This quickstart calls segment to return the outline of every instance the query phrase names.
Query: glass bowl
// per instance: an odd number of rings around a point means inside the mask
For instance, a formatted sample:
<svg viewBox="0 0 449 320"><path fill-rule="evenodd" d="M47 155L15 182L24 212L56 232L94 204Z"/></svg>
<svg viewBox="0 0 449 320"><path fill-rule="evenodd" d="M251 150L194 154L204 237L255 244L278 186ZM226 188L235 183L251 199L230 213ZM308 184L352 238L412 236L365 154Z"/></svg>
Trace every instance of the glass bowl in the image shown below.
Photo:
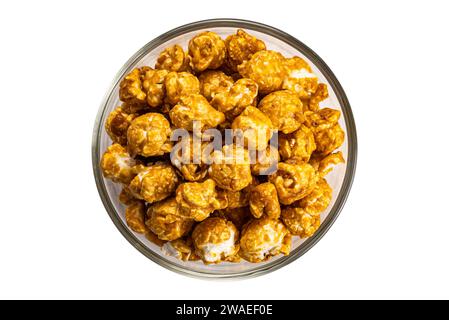
<svg viewBox="0 0 449 320"><path fill-rule="evenodd" d="M126 239L138 250L147 257L162 266L173 271L186 275L208 278L241 278L262 275L280 268L297 259L313 247L328 230L334 222L341 211L350 190L355 171L357 147L356 129L350 106L344 91L333 73L320 57L300 41L282 31L266 25L250 21L231 19L213 19L188 24L172 30L152 40L130 58L117 74L100 107L96 120L93 134L92 153L93 166L96 183L100 196L109 215L116 226ZM158 55L164 48L178 43L185 48L189 40L197 33L207 30L213 31L223 37L235 33L238 28L244 29L264 41L269 49L279 51L287 57L297 55L308 61L320 81L327 84L329 89L329 98L320 104L341 110L340 124L346 134L345 142L341 149L347 163L338 165L326 178L333 190L333 199L327 210L321 214L322 224L318 231L311 237L305 240L301 240L297 237L293 237L291 254L287 256L277 256L266 262L256 264L247 262L235 263L224 263L216 265L205 265L201 262L184 262L163 254L160 248L149 241L142 235L135 233L127 227L124 216L125 208L117 199L121 189L119 185L103 178L99 164L102 155L111 142L105 131L104 123L109 113L120 104L118 96L119 84L122 78L134 68L146 65L153 66Z"/></svg>

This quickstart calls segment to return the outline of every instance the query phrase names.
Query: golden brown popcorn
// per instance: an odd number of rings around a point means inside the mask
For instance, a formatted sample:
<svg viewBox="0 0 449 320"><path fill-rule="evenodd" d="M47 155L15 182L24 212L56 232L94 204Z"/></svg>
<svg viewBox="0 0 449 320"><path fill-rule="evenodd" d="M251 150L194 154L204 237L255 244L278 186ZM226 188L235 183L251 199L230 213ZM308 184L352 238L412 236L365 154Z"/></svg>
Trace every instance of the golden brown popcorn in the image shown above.
<svg viewBox="0 0 449 320"><path fill-rule="evenodd" d="M246 260L253 263L265 261L271 257L280 254L288 255L290 251L291 241L291 237L288 230L281 221L272 219L266 216L259 219L254 219L243 227L240 242L240 250L239 255Z"/></svg>
<svg viewBox="0 0 449 320"><path fill-rule="evenodd" d="M200 259L196 253L195 254L195 250L191 236L186 238L182 238L171 241L164 243L162 247L162 251L165 255L174 257L180 260L185 261L195 261Z"/></svg>
<svg viewBox="0 0 449 320"><path fill-rule="evenodd" d="M278 164L278 170L273 174L269 176L269 181L273 183L277 190L280 203L286 205L290 204L305 197L306 195L310 194L315 187L318 179L318 175L315 170L310 164L304 163L299 164L282 162Z"/></svg>
<svg viewBox="0 0 449 320"><path fill-rule="evenodd" d="M143 201L136 200L126 208L125 214L126 222L129 228L138 233L144 234L147 230L145 223L145 215L146 211L145 204Z"/></svg>
<svg viewBox="0 0 449 320"><path fill-rule="evenodd" d="M253 180L251 173L249 156L248 151L241 147L233 145L225 145L221 151L215 151L213 154L213 162L209 168L209 177L213 179L216 182L217 186L223 189L233 191L239 191L250 185Z"/></svg>
<svg viewBox="0 0 449 320"><path fill-rule="evenodd" d="M267 50L257 51L248 61L241 64L238 68L241 75L245 78L249 78L253 80L257 83L260 93L265 94L282 89L282 84L287 72L285 65L285 58L278 52Z"/></svg>
<svg viewBox="0 0 449 320"><path fill-rule="evenodd" d="M304 209L308 213L314 215L318 215L326 209L329 205L331 201L332 195L332 189L324 178L320 178L317 183L317 184L311 193L302 199L298 201L298 206Z"/></svg>
<svg viewBox="0 0 449 320"><path fill-rule="evenodd" d="M251 191L249 199L249 207L252 214L256 218L260 218L265 214L269 217L273 219L278 219L281 211L276 189L272 183L268 182L257 185Z"/></svg>
<svg viewBox="0 0 449 320"><path fill-rule="evenodd" d="M257 104L258 87L257 85L252 79L243 78L236 81L228 91L223 91L216 94L211 101L211 105L219 110L225 114L228 120L232 120L236 117L248 106Z"/></svg>
<svg viewBox="0 0 449 320"><path fill-rule="evenodd" d="M190 73L186 72L170 72L165 78L166 102L172 105L177 104L180 100L182 96L186 96L192 94L200 94L200 84L198 78Z"/></svg>
<svg viewBox="0 0 449 320"><path fill-rule="evenodd" d="M190 70L189 61L190 63L190 58L184 51L182 47L178 45L173 46L169 47L162 51L159 56L156 63L155 68L158 69L170 71L181 72L185 71L189 72Z"/></svg>
<svg viewBox="0 0 449 320"><path fill-rule="evenodd" d="M302 208L298 207L289 206L283 209L281 215L282 220L292 235L296 235L301 237L299 238L306 238L312 236L318 229L320 225L320 216L311 214L307 212Z"/></svg>
<svg viewBox="0 0 449 320"><path fill-rule="evenodd" d="M292 133L288 134L280 134L278 139L279 153L284 161L293 158L306 162L308 162L312 154L315 150L316 146L313 133L306 125L302 125L299 129Z"/></svg>
<svg viewBox="0 0 449 320"><path fill-rule="evenodd" d="M216 94L223 92L228 92L232 86L234 82L232 78L221 71L215 70L204 71L199 77L200 85L200 91L203 96L209 101L213 99Z"/></svg>
<svg viewBox="0 0 449 320"><path fill-rule="evenodd" d="M111 139L114 143L118 143L126 147L127 141L127 131L129 126L134 118L138 116L137 114L129 114L124 111L122 107L118 107L110 113L106 121L105 125L105 129L107 133Z"/></svg>
<svg viewBox="0 0 449 320"><path fill-rule="evenodd" d="M192 38L189 42L188 49L192 64L193 68L196 72L201 72L207 69L216 69L220 67L223 63L226 57L226 49L225 42L214 32L207 31L199 34Z"/></svg>
<svg viewBox="0 0 449 320"><path fill-rule="evenodd" d="M285 64L287 71L287 75L283 81L282 88L290 90L298 95L301 99L305 99L309 98L314 94L317 89L318 85L318 77L313 73L311 68L306 61L299 57L296 56L285 60Z"/></svg>
<svg viewBox="0 0 449 320"><path fill-rule="evenodd" d="M209 128L213 128L225 121L225 115L212 107L209 103L206 98L199 94L193 94L181 97L179 103L171 109L169 113L171 121L176 127L185 129L193 132L193 127L194 121L198 121L198 129L203 131Z"/></svg>
<svg viewBox="0 0 449 320"><path fill-rule="evenodd" d="M212 263L218 263L222 261L225 261L236 254L239 250L238 239L239 234L237 229L232 222L219 217L211 217L198 224L194 229L192 234L192 238L197 255L207 264Z"/></svg>
<svg viewBox="0 0 449 320"><path fill-rule="evenodd" d="M227 208L231 208L229 209L236 208L245 207L249 205L249 196L251 191L255 186L259 184L258 180L254 177L253 177L251 182L249 185L242 189L238 191L224 190L220 190L221 194L220 197L222 197L226 200L227 204Z"/></svg>
<svg viewBox="0 0 449 320"><path fill-rule="evenodd" d="M237 66L250 59L253 54L259 51L266 50L266 47L264 42L251 35L247 33L242 29L238 29L235 35L231 35L227 37L225 41L228 55L227 58L227 65L232 71L237 72Z"/></svg>
<svg viewBox="0 0 449 320"><path fill-rule="evenodd" d="M251 165L251 170L253 175L267 175L277 170L277 165L280 161L279 153L277 148L271 145L265 150L259 150L250 154L254 161Z"/></svg>
<svg viewBox="0 0 449 320"><path fill-rule="evenodd" d="M138 154L146 157L153 156L162 155L165 153L170 152L172 144L170 140L171 130L169 121L161 114L157 113L148 113L134 119L128 129L127 135L128 143L128 149L133 156Z"/></svg>
<svg viewBox="0 0 449 320"><path fill-rule="evenodd" d="M176 198L171 198L158 202L150 206L147 213L148 219L146 222L147 227L158 236L158 238L162 240L171 241L182 237L190 231L193 225L194 221L184 217L179 214L179 207L175 199Z"/></svg>
<svg viewBox="0 0 449 320"><path fill-rule="evenodd" d="M135 174L133 168L137 163L137 161L133 159L124 147L117 143L108 147L102 157L100 165L102 169L104 177L110 179L115 182L127 184L134 178Z"/></svg>
<svg viewBox="0 0 449 320"><path fill-rule="evenodd" d="M153 232L147 228L147 230L145 233L145 238L154 244L160 247L162 247L166 242L166 241L159 239L157 235Z"/></svg>
<svg viewBox="0 0 449 320"><path fill-rule="evenodd" d="M246 206L244 207L226 208L221 210L215 211L215 212L211 214L211 217L217 216L225 219L230 221L240 230L243 226L245 224L252 218L249 208Z"/></svg>
<svg viewBox="0 0 449 320"><path fill-rule="evenodd" d="M322 155L315 155L310 159L310 163L320 175L321 176L323 177L332 171L334 166L335 166L340 163L344 163L345 162L342 151L337 151L339 152L333 153L323 157Z"/></svg>
<svg viewBox="0 0 449 320"><path fill-rule="evenodd" d="M319 83L317 88L315 92L310 98L307 104L307 110L313 111L317 112L319 109L319 105L321 101L323 101L329 97L327 85L323 83Z"/></svg>
<svg viewBox="0 0 449 320"><path fill-rule="evenodd" d="M279 90L271 93L263 98L259 103L258 107L263 113L269 117L273 125L273 127L286 134L293 132L299 128L304 119L301 100L292 91L286 90Z"/></svg>
<svg viewBox="0 0 449 320"><path fill-rule="evenodd" d="M207 174L208 165L206 164L205 157L203 154L208 145L206 143L202 143L200 140L194 143L192 135L190 135L189 138L185 138L178 142L173 148L171 154L171 161L174 166L179 170L184 178L189 181L199 181L205 178Z"/></svg>
<svg viewBox="0 0 449 320"><path fill-rule="evenodd" d="M147 96L147 102L149 106L153 107L157 107L162 105L164 101L166 93L165 86L165 78L169 72L166 70L156 70L149 68L143 76L142 81L142 86Z"/></svg>
<svg viewBox="0 0 449 320"><path fill-rule="evenodd" d="M179 180L175 170L170 164L160 162L147 167L139 166L139 172L135 178L129 183L129 188L135 197L144 200L149 203L160 201L170 196L175 190L178 184Z"/></svg>
<svg viewBox="0 0 449 320"><path fill-rule="evenodd" d="M125 184L122 189L119 195L119 201L123 204L127 206L132 204L133 202L137 200L127 186Z"/></svg>
<svg viewBox="0 0 449 320"><path fill-rule="evenodd" d="M196 221L203 221L214 211L227 206L227 202L224 197L220 197L215 187L216 185L213 179L208 179L202 183L196 182L188 182L180 184L176 191L176 200L179 206L179 211L181 215L195 220Z"/></svg>
<svg viewBox="0 0 449 320"><path fill-rule="evenodd" d="M120 100L130 105L139 110L147 108L146 99L146 94L142 86L142 77L148 68L147 67L133 69L128 75L126 75L120 84L119 94Z"/></svg>
<svg viewBox="0 0 449 320"><path fill-rule="evenodd" d="M244 140L245 146L251 150L264 150L268 147L268 143L273 133L272 131L273 127L270 119L263 113L257 108L252 106L248 106L232 123L231 128L234 130L240 129Z"/></svg>

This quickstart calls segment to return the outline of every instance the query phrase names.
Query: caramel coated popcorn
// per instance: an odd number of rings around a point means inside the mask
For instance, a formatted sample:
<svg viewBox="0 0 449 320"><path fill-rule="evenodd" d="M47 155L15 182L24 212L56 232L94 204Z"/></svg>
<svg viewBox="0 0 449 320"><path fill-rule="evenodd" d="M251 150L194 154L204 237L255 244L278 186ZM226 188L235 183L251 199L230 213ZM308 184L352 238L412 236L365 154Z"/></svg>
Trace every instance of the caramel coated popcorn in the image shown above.
<svg viewBox="0 0 449 320"><path fill-rule="evenodd" d="M222 261L227 260L238 252L239 248L238 242L239 232L232 222L219 217L211 217L198 224L193 231L192 235L192 239L195 247L196 253L205 263L218 263Z"/></svg>
<svg viewBox="0 0 449 320"><path fill-rule="evenodd" d="M287 134L296 131L304 120L302 105L301 101L296 94L288 90L282 90L271 93L262 99L259 104L259 109L269 117L274 127L283 133Z"/></svg>
<svg viewBox="0 0 449 320"><path fill-rule="evenodd" d="M189 264L202 263L212 266L219 263L264 262L275 256L289 254L292 237L311 238L320 228L321 219L332 204L332 187L335 177L328 177L334 167L344 162L343 152L338 150L344 142L345 134L340 124L341 111L323 106L329 96L328 89L304 58L287 56L267 48L264 42L251 33L240 29L224 38L213 32L205 31L194 36L185 48L177 44L161 49L154 65L132 69L120 82L118 107L105 118L104 128L112 143L105 151L100 164L104 177L118 184L121 191L119 197L127 225L132 232L144 234L147 241L159 247L161 253Z"/></svg>
<svg viewBox="0 0 449 320"><path fill-rule="evenodd" d="M271 257L280 254L288 255L290 251L291 241L290 233L281 221L264 216L263 218L253 220L243 227L243 228L240 240L240 256L250 262L260 262L268 260Z"/></svg>
<svg viewBox="0 0 449 320"><path fill-rule="evenodd" d="M147 213L148 219L146 222L147 227L160 238L158 239L169 241L175 240L180 238L187 234L192 228L193 224L193 220L185 217L179 214L179 207L175 198L172 198L156 203L150 206Z"/></svg>
<svg viewBox="0 0 449 320"><path fill-rule="evenodd" d="M224 62L226 57L226 49L225 42L214 32L207 31L199 34L190 40L188 47L192 63L193 68L195 72L201 72L207 69L216 69L220 67Z"/></svg>

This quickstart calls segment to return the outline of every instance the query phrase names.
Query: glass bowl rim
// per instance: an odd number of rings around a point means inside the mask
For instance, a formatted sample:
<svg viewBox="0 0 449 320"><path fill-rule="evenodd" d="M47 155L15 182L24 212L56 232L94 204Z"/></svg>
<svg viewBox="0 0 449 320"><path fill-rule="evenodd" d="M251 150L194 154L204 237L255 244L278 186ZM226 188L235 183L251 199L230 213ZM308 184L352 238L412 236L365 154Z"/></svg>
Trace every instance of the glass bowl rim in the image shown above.
<svg viewBox="0 0 449 320"><path fill-rule="evenodd" d="M118 72L102 101L95 121L92 140L92 157L93 171L98 191L104 206L114 224L125 238L140 252L154 262L172 271L189 276L206 279L217 279L248 278L263 275L276 270L296 260L313 247L328 231L339 215L345 203L352 185L355 173L357 157L357 139L355 123L350 105L344 90L331 70L323 60L312 50L299 40L283 31L265 24L247 20L223 18L198 21L180 26L161 35L146 44L131 57ZM137 62L146 54L164 42L182 34L202 29L218 27L231 27L247 29L263 33L274 37L286 43L302 53L319 69L331 86L340 104L345 121L348 147L348 155L346 161L346 170L342 185L338 196L328 215L317 232L294 250L288 255L263 265L256 269L226 274L220 274L197 271L178 266L164 259L143 244L129 229L120 218L114 208L106 189L99 164L101 157L98 141L101 135L101 125L105 118L106 107L112 94L128 69Z"/></svg>

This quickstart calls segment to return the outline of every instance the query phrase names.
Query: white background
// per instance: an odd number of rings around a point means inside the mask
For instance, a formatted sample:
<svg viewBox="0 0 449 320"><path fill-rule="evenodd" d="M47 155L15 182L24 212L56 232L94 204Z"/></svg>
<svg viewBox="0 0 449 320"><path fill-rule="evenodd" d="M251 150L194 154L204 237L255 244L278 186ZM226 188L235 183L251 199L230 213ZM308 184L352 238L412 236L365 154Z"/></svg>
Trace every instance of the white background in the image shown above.
<svg viewBox="0 0 449 320"><path fill-rule="evenodd" d="M304 299L321 298L449 298L449 201L448 148L449 111L448 98L449 50L447 37L449 8L446 1L262 1L171 1L17 1L1 2L0 7L0 130L1 144L0 225L0 298L143 298L147 299L192 298ZM91 167L91 134L98 107L113 77L126 60L145 43L167 30L189 22L214 17L244 18L269 24L288 32L307 44L325 60L339 78L351 102L358 130L359 156L356 178L348 201L340 217L327 235L305 256L284 268L263 277L241 281L213 282L188 278L163 269L140 254L121 236L106 214L96 190Z"/></svg>

